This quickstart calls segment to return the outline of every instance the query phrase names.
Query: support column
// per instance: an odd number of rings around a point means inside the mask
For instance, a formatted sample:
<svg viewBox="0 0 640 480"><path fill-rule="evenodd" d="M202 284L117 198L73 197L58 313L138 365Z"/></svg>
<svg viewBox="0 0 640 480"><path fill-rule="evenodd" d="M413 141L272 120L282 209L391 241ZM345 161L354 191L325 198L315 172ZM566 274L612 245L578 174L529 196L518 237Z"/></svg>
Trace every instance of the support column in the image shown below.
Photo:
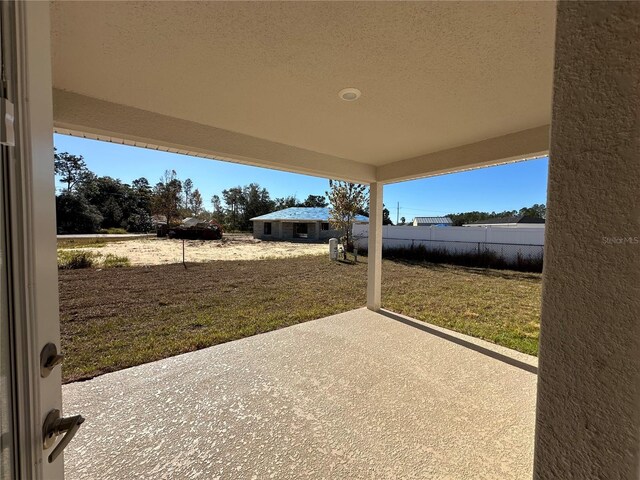
<svg viewBox="0 0 640 480"><path fill-rule="evenodd" d="M638 478L640 462L640 35L640 2L618 2L560 1L558 5L550 160L540 345L534 477L539 479Z"/></svg>
<svg viewBox="0 0 640 480"><path fill-rule="evenodd" d="M376 182L370 184L369 228L368 247L368 269L367 292L367 308L374 311L380 310L381 306L381 280L382 258L382 236L383 184Z"/></svg>

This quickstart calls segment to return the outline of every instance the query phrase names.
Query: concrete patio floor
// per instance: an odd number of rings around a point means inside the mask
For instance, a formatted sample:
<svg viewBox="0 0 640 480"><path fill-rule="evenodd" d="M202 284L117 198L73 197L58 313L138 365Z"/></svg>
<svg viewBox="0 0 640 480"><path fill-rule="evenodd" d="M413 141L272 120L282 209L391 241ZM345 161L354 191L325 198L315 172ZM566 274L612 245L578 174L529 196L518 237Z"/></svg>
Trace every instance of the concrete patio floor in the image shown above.
<svg viewBox="0 0 640 480"><path fill-rule="evenodd" d="M97 377L90 381L63 386L64 412L81 413L87 419L65 452L65 471L68 479L242 479L345 478L523 479L532 477L536 375L536 358L396 315L387 316L360 309Z"/></svg>

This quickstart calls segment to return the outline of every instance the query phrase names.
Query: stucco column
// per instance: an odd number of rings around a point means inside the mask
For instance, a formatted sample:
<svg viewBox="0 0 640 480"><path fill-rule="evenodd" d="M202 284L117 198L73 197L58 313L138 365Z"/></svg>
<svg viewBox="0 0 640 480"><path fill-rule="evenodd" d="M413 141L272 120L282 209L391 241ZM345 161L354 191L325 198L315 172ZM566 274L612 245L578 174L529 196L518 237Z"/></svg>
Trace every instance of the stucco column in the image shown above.
<svg viewBox="0 0 640 480"><path fill-rule="evenodd" d="M542 479L637 479L639 474L640 420L640 2L562 2L558 3L548 200L542 309L534 477Z"/></svg>
<svg viewBox="0 0 640 480"><path fill-rule="evenodd" d="M382 220L383 198L383 184L375 182L370 184L369 228L368 247L368 269L367 292L367 307L371 310L376 311L381 308L381 280L382 258Z"/></svg>

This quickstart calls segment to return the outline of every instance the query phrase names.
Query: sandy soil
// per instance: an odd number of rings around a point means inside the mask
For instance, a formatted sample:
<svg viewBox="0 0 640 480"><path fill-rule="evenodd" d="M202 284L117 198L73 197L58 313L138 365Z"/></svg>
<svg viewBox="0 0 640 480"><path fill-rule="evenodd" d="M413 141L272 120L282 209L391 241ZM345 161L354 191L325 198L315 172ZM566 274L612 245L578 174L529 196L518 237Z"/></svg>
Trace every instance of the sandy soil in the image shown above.
<svg viewBox="0 0 640 480"><path fill-rule="evenodd" d="M312 244L285 242L262 241L246 236L228 236L220 241L185 241L185 262L206 262L218 260L253 260L273 258L288 258L309 255L317 255L328 254L328 244ZM81 248L105 255L110 254L128 257L132 266L169 264L182 262L182 255L183 241L151 237L150 238L110 243L98 248Z"/></svg>

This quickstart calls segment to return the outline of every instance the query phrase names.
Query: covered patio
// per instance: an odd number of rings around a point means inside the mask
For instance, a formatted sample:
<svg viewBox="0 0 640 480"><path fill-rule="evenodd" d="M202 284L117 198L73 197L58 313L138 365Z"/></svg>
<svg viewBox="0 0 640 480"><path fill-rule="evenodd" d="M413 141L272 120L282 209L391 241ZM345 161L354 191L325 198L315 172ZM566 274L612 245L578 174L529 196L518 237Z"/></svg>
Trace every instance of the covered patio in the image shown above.
<svg viewBox="0 0 640 480"><path fill-rule="evenodd" d="M63 404L66 411L82 411L90 420L65 453L67 479L205 478L210 479L382 478L531 479L532 470L537 360L533 357L385 311L376 313L364 308L105 375L86 382L63 386Z"/></svg>
<svg viewBox="0 0 640 480"><path fill-rule="evenodd" d="M42 377L40 353L49 343L60 346L56 285L53 132L366 184L370 187L367 310L357 311L108 375L91 382L66 387L65 416L83 414L87 419L65 455L70 475L104 478L138 474L155 478L218 475L235 478L242 469L281 478L300 476L287 470L298 466L312 477L377 477L502 478L579 479L602 478L637 479L640 466L640 161L640 2L61 2L2 2L13 9L16 125L18 159L10 179L20 195L12 205L14 255L21 270L14 280L21 317L16 379L21 431L20 478L64 478L63 454L52 459L42 424L62 406L60 370L54 362L51 374ZM511 354L489 355L490 346L474 347L392 320L381 313L383 185L548 155L550 159L535 430L533 426L535 377L529 360L507 361Z"/></svg>

